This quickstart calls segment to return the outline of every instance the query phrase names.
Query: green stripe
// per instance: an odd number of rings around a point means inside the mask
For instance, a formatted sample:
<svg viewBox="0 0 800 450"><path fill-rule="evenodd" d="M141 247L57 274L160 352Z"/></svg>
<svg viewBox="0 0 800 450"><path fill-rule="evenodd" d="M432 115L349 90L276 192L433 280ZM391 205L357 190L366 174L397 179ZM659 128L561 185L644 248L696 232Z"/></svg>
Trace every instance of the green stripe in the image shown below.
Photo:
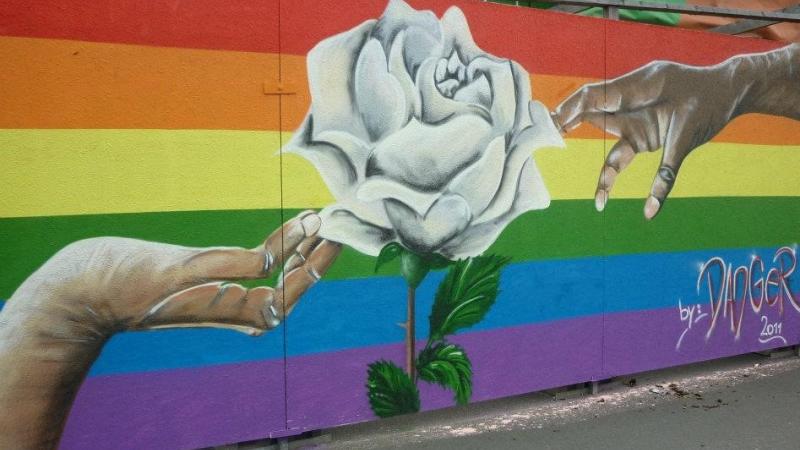
<svg viewBox="0 0 800 450"><path fill-rule="evenodd" d="M652 11L642 11L626 9L619 9L619 17L624 20L634 21L664 25L676 25L679 21L680 15L677 13ZM490 2L497 3L531 7L543 9L548 9L556 5L551 3L528 0L490 0ZM603 17L603 8L597 7L593 7L582 11L578 14L596 17ZM642 0L651 3L686 4L686 0Z"/></svg>
<svg viewBox="0 0 800 450"><path fill-rule="evenodd" d="M793 243L799 240L797 224L800 216L800 198L792 197L756 198L703 198L670 200L660 215L650 223L642 217L642 200L611 199L604 214L597 213L591 200L554 201L549 209L526 214L510 225L490 251L513 257L515 261L526 260L594 256L619 254L682 251L695 249L764 247ZM20 283L58 249L73 241L94 236L122 236L194 246L228 245L253 247L281 223L280 210L241 210L68 216L0 219L0 260L4 266L0 274L0 298L8 298ZM328 279L362 277L373 275L374 259L347 249L327 275ZM299 211L287 209L285 216L290 217ZM384 273L390 274L395 269L389 268ZM602 237L605 222L605 243Z"/></svg>

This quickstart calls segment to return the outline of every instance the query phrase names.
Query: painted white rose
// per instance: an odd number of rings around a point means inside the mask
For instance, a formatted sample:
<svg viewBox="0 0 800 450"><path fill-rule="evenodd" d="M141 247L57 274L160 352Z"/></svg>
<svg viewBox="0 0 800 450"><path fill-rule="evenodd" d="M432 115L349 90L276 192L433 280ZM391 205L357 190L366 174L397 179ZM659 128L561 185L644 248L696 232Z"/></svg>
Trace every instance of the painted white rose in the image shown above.
<svg viewBox="0 0 800 450"><path fill-rule="evenodd" d="M538 147L564 145L543 104L531 100L529 75L518 63L485 53L474 42L461 9L451 7L440 20L430 11L417 11L401 0L391 0L380 20L369 20L348 31L323 40L310 51L307 59L312 105L304 121L284 150L302 155L316 167L337 201L320 212L324 223L320 235L374 256L388 243L397 242L418 253L439 253L449 258L471 257L485 251L512 220L528 210L547 208L550 198L531 154Z"/></svg>

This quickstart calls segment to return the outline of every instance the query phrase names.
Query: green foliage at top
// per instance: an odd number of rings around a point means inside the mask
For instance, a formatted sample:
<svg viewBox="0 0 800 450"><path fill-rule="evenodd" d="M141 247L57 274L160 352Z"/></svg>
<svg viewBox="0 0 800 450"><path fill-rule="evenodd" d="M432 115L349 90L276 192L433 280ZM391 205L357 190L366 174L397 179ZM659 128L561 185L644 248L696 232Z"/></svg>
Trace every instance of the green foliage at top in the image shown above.
<svg viewBox="0 0 800 450"><path fill-rule="evenodd" d="M484 255L470 258L456 262L450 269L445 278L438 288L430 317L430 341L441 341L446 335L450 335L461 329L470 327L481 321L494 303L499 292L500 269L509 262L510 258L494 255Z"/></svg>
<svg viewBox="0 0 800 450"><path fill-rule="evenodd" d="M681 14L669 12L649 11L644 11L629 9L620 9L619 13L621 19L662 25L677 25ZM556 5L554 3L526 0L489 0L489 2L545 9L548 9ZM598 7L592 7L581 12L578 14L590 16L602 17L603 13L602 8ZM681 4L686 4L686 0L640 0L645 3L658 3Z"/></svg>

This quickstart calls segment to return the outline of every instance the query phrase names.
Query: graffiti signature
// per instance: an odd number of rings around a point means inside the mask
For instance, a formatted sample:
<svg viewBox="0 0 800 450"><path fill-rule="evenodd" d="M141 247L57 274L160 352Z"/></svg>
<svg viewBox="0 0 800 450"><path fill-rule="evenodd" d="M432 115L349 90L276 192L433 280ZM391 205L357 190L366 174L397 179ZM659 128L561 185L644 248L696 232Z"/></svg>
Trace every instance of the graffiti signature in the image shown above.
<svg viewBox="0 0 800 450"><path fill-rule="evenodd" d="M707 292L708 302L705 312L701 303L684 306L680 298L678 307L680 319L684 328L676 344L676 350L679 350L686 334L702 320L706 319L708 325L705 334L706 341L713 335L719 324L728 321L729 329L736 341L741 337L743 320L748 305L753 314L759 315L762 328L758 338L759 343L779 341L786 345L786 340L782 335L782 321L771 322L767 315L761 315L768 307L776 311L781 318L787 303L800 314L800 303L791 288L791 277L797 267L797 251L791 247L782 247L777 249L772 259L772 266L768 271L763 259L757 255L753 255L750 264L736 267L717 256L711 258L700 266L696 286L698 299L703 291Z"/></svg>

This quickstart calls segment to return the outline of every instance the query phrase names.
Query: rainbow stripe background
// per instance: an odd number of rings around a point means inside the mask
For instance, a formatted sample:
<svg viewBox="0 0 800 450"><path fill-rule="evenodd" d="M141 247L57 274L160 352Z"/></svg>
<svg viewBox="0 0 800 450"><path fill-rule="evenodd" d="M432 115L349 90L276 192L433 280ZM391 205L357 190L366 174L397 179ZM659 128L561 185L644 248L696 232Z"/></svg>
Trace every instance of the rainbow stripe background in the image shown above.
<svg viewBox="0 0 800 450"><path fill-rule="evenodd" d="M60 247L83 237L114 235L189 245L254 245L297 209L321 208L333 200L312 165L293 155L278 156L280 146L299 124L309 105L304 56L316 42L382 13L384 1L358 0L343 8L333 0L148 2L55 0L7 0L0 5L0 118L0 167L4 167L0 197L0 298L8 298L22 281ZM759 317L746 315L743 337L737 340L723 328L706 341L703 333L690 333L677 351L675 343L683 330L676 305L701 302L695 290L698 264L716 255L736 265L749 263L752 253L770 259L776 248L797 243L800 212L800 124L786 119L748 114L737 119L712 141L691 154L661 215L646 223L641 210L661 153L641 155L619 178L606 211L597 214L592 203L597 175L612 138L585 125L567 136L567 150L543 149L535 157L554 200L549 210L527 213L508 228L490 251L513 257L514 263L504 272L501 297L484 322L455 339L466 347L475 368L475 401L767 348L776 343L758 343ZM373 418L365 399L366 364L380 358L402 360L402 330L395 325L405 316L402 279L373 274L374 260L347 249L325 279L309 293L283 328L257 339L222 330L178 330L120 334L111 340L83 386L65 431L62 448L88 448L113 441L121 448L194 448L282 435ZM441 14L453 3L463 8L477 44L491 53L519 61L530 73L534 96L551 108L584 83L615 77L655 59L710 65L735 54L769 50L779 43L564 15L470 1L429 1L410 1L411 5ZM799 316L794 311L768 312L768 320L782 320L787 341L800 342ZM449 394L433 387L422 391L425 409L451 405ZM441 274L432 274L420 289L418 311L427 311ZM265 95L280 79L290 96ZM420 340L428 333L424 314L417 325Z"/></svg>

